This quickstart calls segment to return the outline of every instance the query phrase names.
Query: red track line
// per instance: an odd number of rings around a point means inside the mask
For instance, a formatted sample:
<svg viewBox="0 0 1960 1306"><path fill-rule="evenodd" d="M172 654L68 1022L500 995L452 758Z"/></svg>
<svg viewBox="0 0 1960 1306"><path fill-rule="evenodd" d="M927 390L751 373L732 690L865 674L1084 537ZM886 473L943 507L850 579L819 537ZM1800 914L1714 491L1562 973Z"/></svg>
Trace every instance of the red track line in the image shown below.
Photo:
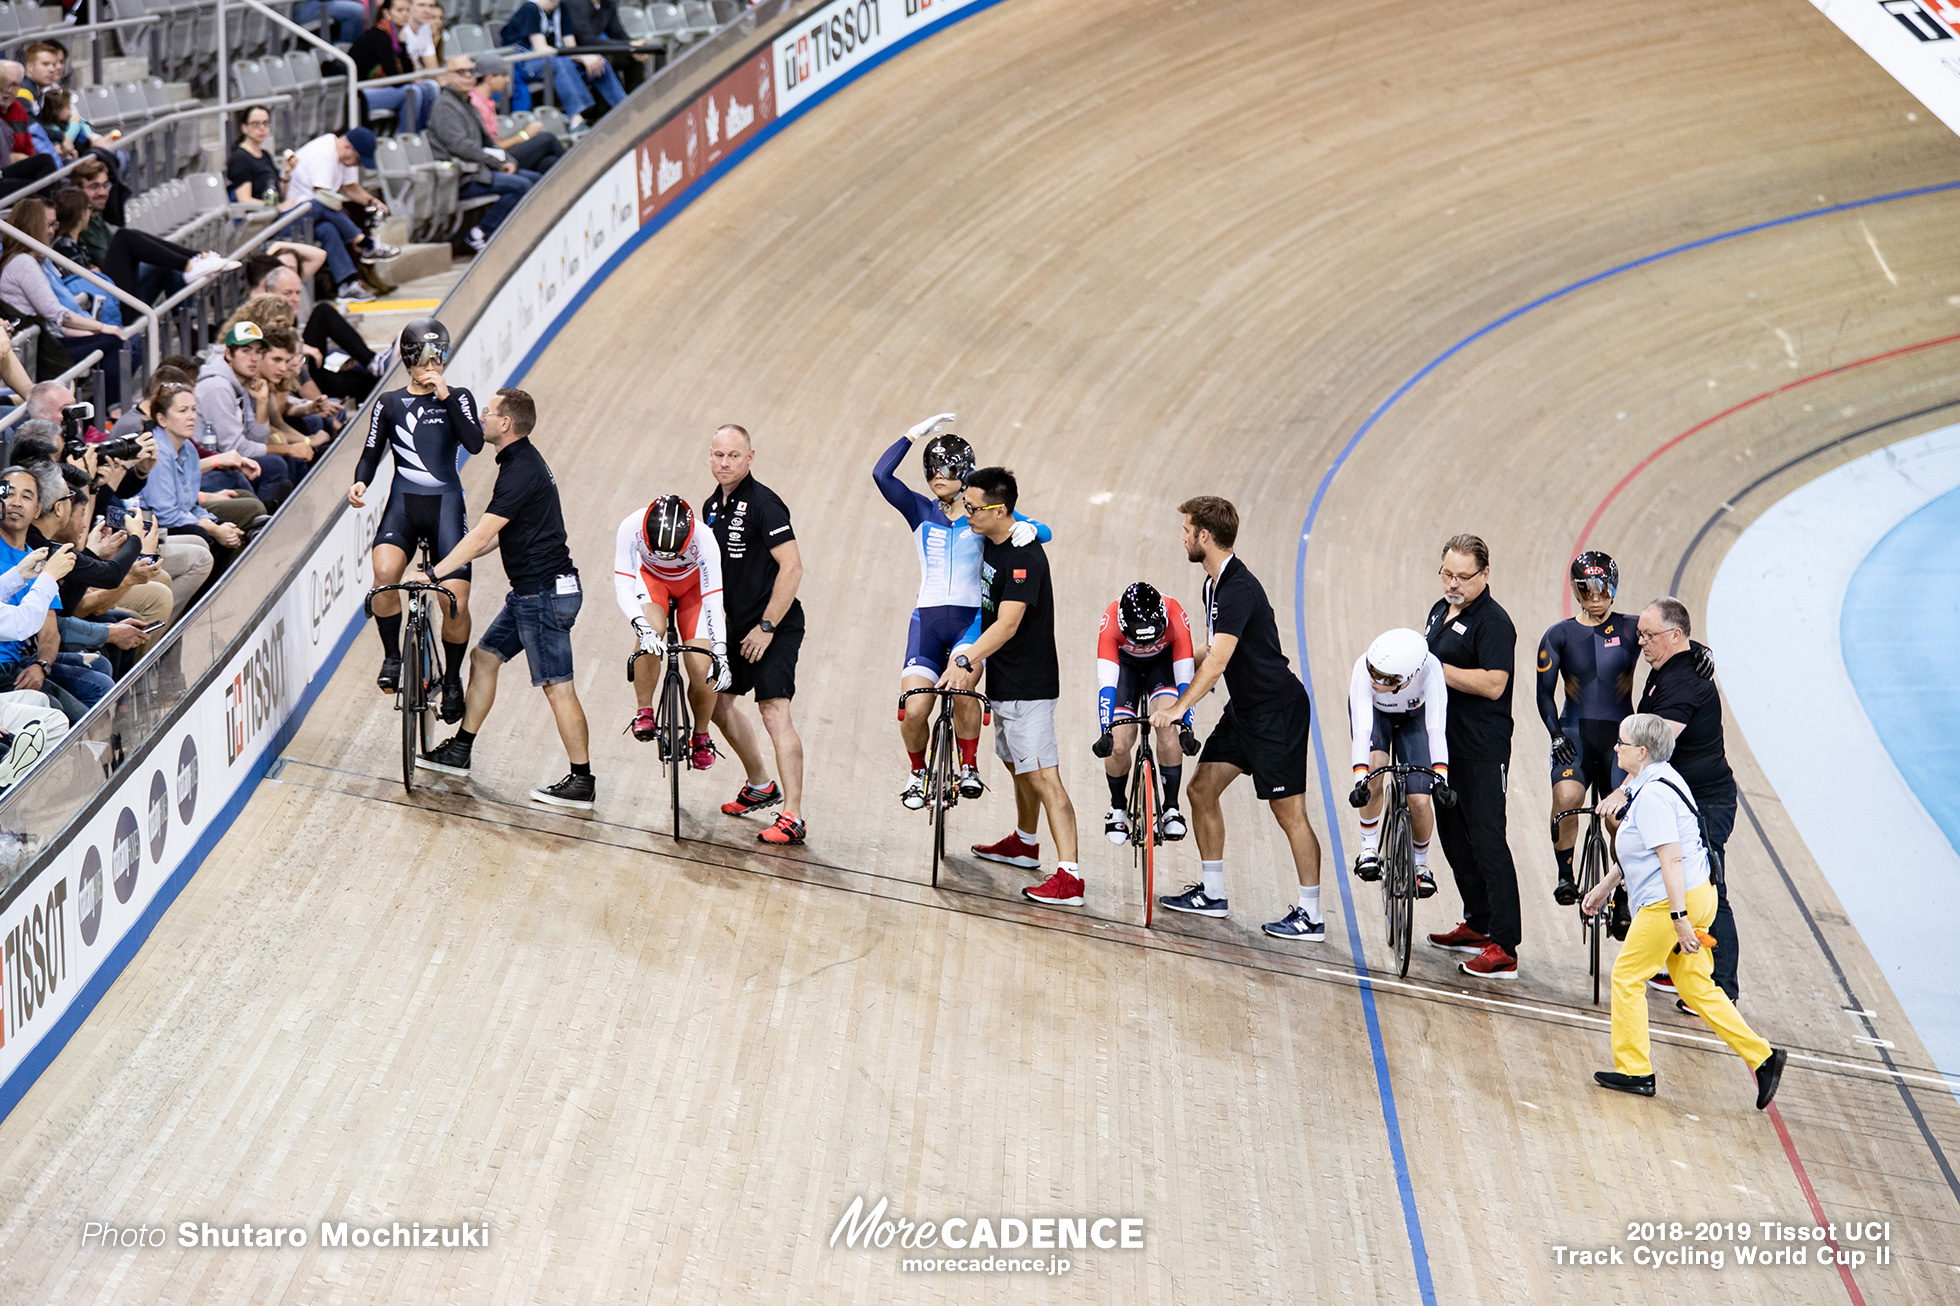
<svg viewBox="0 0 1960 1306"><path fill-rule="evenodd" d="M1773 1103L1766 1109L1818 1227L1827 1227L1829 1223L1777 1107ZM1849 1267L1839 1262L1837 1269L1854 1306L1866 1306ZM1834 1254L1839 1250L1837 1240L1833 1237L1825 1241Z"/></svg>
<svg viewBox="0 0 1960 1306"><path fill-rule="evenodd" d="M1589 537L1607 509L1634 479L1665 454L1691 437L1743 410L1769 399L1819 380L1876 363L1960 340L1960 332L1884 352L1808 375L1763 392L1729 407L1705 419L1665 442L1637 464L1612 487L1589 516L1569 556L1574 557L1585 548ZM1564 590L1562 615L1568 617L1574 612L1571 590L1568 585Z"/></svg>

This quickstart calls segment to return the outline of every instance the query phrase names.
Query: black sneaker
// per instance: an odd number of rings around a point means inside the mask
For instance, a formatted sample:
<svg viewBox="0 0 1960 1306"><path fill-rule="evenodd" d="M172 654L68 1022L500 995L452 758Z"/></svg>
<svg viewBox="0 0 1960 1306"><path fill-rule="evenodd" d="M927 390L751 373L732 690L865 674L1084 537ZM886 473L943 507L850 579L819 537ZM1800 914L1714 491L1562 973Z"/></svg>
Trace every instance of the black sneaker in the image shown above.
<svg viewBox="0 0 1960 1306"><path fill-rule="evenodd" d="M1602 1087L1646 1097L1654 1097L1656 1090L1655 1075L1633 1076L1609 1071L1595 1072L1596 1083Z"/></svg>
<svg viewBox="0 0 1960 1306"><path fill-rule="evenodd" d="M1201 883L1186 886L1182 894L1161 896L1157 899L1160 905L1170 910L1219 918L1227 917L1228 913L1228 899L1223 897L1215 898L1207 897Z"/></svg>
<svg viewBox="0 0 1960 1306"><path fill-rule="evenodd" d="M472 745L457 737L453 737L435 749L418 756L416 765L420 768L466 778L470 774Z"/></svg>
<svg viewBox="0 0 1960 1306"><path fill-rule="evenodd" d="M455 724L463 718L465 707L465 697L463 685L459 682L445 680L442 685L441 695L440 718L444 723Z"/></svg>
<svg viewBox="0 0 1960 1306"><path fill-rule="evenodd" d="M1580 895L1575 879L1568 875L1561 875L1554 890L1554 899L1557 904L1563 906L1571 906L1579 903Z"/></svg>
<svg viewBox="0 0 1960 1306"><path fill-rule="evenodd" d="M1787 1050L1773 1049L1770 1055L1755 1071L1758 1090L1756 1105L1758 1110L1766 1109L1775 1095L1788 1057Z"/></svg>
<svg viewBox="0 0 1960 1306"><path fill-rule="evenodd" d="M1324 921L1313 921L1302 907L1295 905L1282 920L1264 924L1262 928L1266 934L1278 938L1296 941L1315 942L1324 941L1326 934Z"/></svg>
<svg viewBox="0 0 1960 1306"><path fill-rule="evenodd" d="M402 658L383 658L377 678L377 686L382 693L391 695L399 693L401 680Z"/></svg>
<svg viewBox="0 0 1960 1306"><path fill-rule="evenodd" d="M1609 935L1617 941L1624 942L1632 924L1632 917L1627 904L1624 900L1616 897L1611 907L1607 926Z"/></svg>
<svg viewBox="0 0 1960 1306"><path fill-rule="evenodd" d="M569 774L560 781L550 786L535 788L530 791L529 796L532 801L544 804L575 809L590 810L595 806L596 787L594 776Z"/></svg>

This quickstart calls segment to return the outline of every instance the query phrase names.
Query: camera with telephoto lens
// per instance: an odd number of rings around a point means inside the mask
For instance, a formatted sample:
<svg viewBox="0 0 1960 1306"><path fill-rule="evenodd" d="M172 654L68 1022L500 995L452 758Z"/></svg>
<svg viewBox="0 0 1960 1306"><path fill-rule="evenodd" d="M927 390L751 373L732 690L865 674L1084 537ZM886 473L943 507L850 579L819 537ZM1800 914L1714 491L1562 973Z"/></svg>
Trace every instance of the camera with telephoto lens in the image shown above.
<svg viewBox="0 0 1960 1306"><path fill-rule="evenodd" d="M132 461L143 456L140 437L129 436L102 442L95 446L99 456L104 459L123 461Z"/></svg>
<svg viewBox="0 0 1960 1306"><path fill-rule="evenodd" d="M84 433L94 414L93 405L85 402L64 405L61 411L61 422L65 457L72 459L80 458L87 448Z"/></svg>

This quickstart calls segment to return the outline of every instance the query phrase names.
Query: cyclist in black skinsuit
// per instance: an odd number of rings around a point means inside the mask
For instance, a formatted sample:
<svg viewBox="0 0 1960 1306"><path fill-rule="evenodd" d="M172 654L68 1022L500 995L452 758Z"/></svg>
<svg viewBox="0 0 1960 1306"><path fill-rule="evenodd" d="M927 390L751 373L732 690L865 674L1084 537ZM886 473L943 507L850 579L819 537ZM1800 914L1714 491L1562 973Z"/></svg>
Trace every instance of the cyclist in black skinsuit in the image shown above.
<svg viewBox="0 0 1960 1306"><path fill-rule="evenodd" d="M388 501L371 552L376 586L398 583L419 540L431 540L434 558L445 558L467 534L464 494L457 471L459 448L474 455L483 448L484 438L474 398L467 389L450 389L442 373L451 348L447 329L436 319L417 319L402 330L399 353L411 380L407 387L385 393L376 401L365 445L348 498L355 507L365 506L364 494L388 452L395 460ZM441 716L446 723L460 720L465 709L461 673L471 629L468 605L470 567L466 565L443 584L458 597L454 617L441 604L444 659ZM400 638L401 604L399 591L376 596L373 605L384 656L377 683L383 693L396 694L401 674Z"/></svg>
<svg viewBox="0 0 1960 1306"><path fill-rule="evenodd" d="M1620 722L1632 712L1631 691L1639 654L1635 617L1611 611L1619 577L1616 561L1600 551L1580 553L1570 564L1570 581L1580 613L1547 629L1538 649L1537 704L1552 739L1551 768L1554 812L1582 807L1589 782L1601 796L1612 792L1624 778L1613 755ZM1572 863L1579 818L1563 821L1553 842L1559 877L1553 898L1562 906L1579 901ZM1562 712L1556 701L1556 689L1562 681L1566 693Z"/></svg>

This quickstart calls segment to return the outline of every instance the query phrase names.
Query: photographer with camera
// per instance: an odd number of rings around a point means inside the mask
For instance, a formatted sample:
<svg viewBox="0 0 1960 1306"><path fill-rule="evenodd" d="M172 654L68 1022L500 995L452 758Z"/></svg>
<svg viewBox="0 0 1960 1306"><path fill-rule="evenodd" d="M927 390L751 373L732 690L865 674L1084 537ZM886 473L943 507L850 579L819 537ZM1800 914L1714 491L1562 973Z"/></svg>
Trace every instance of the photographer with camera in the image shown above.
<svg viewBox="0 0 1960 1306"><path fill-rule="evenodd" d="M39 549L21 558L12 568L0 574L0 649L8 650L11 666L12 648L20 642L33 640L46 621L60 579L65 575L73 558ZM44 691L20 689L0 692L0 790L12 784L49 748L68 732L69 720Z"/></svg>
<svg viewBox="0 0 1960 1306"><path fill-rule="evenodd" d="M0 689L33 690L45 693L72 723L85 712L85 704L65 688L56 675L56 663L61 651L56 615L59 605L58 589L51 603L43 610L38 625L0 641ZM0 473L0 565L18 567L39 551L28 547L26 538L29 528L41 514L39 483L34 473L17 465ZM74 547L60 544L43 555L57 583L73 569ZM19 625L9 618L9 630Z"/></svg>
<svg viewBox="0 0 1960 1306"><path fill-rule="evenodd" d="M106 516L112 529L122 529L129 501L139 495L156 460L156 442L147 436L110 439L94 445L86 442L81 433L87 426L91 404L66 405L63 426L41 418L21 423L17 430L11 463L24 466L43 461L76 466L89 478L94 506L90 515Z"/></svg>
<svg viewBox="0 0 1960 1306"><path fill-rule="evenodd" d="M156 559L162 528L153 518L130 520L133 531L118 530L98 516L91 528L89 478L73 464L42 463L30 466L40 484L42 514L27 534L27 543L35 548L69 544L75 548L75 567L60 584L58 625L63 658L72 653L100 653L108 659L111 678L119 678L149 641L149 633L166 625L172 608L170 594Z"/></svg>

